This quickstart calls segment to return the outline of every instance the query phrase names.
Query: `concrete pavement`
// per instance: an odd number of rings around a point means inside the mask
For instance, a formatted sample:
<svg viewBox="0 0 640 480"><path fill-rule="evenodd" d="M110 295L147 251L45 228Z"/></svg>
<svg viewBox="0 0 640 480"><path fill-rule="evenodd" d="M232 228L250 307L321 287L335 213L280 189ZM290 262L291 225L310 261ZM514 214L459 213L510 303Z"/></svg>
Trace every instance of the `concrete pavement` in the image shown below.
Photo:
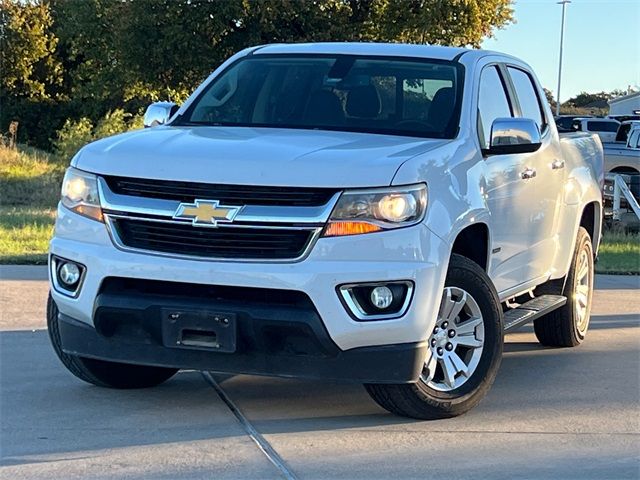
<svg viewBox="0 0 640 480"><path fill-rule="evenodd" d="M242 376L217 379L224 395L284 462L284 470L274 466L225 402L198 372L183 372L159 388L135 391L113 391L86 385L69 374L56 359L43 329L46 294L45 270L0 269L0 331L0 478L281 478L289 472L299 478L611 478L640 478L640 277L598 276L591 328L586 342L577 349L548 349L538 346L530 327L508 336L503 363L492 391L476 409L460 418L433 422L419 422L392 416L374 404L360 386Z"/></svg>

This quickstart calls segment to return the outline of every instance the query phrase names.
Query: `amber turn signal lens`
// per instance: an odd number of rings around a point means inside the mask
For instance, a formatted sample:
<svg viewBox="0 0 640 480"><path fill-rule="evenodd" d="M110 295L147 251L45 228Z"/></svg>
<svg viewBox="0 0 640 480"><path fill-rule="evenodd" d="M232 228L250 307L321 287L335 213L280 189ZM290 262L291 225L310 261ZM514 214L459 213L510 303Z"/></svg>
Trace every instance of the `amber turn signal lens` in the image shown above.
<svg viewBox="0 0 640 480"><path fill-rule="evenodd" d="M102 213L102 209L99 207L87 205L79 205L72 208L72 210L81 215L91 218L100 222L104 222L103 214Z"/></svg>
<svg viewBox="0 0 640 480"><path fill-rule="evenodd" d="M382 228L374 224L363 222L339 221L329 223L323 235L324 237L337 236L342 236L362 234L375 232L383 230Z"/></svg>

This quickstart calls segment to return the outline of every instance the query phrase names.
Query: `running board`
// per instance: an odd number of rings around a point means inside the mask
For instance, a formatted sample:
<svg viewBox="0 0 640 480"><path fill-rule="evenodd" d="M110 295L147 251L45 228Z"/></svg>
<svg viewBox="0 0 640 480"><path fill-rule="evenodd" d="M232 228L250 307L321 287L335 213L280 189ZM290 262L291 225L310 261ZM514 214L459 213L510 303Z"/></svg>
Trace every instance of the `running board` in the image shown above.
<svg viewBox="0 0 640 480"><path fill-rule="evenodd" d="M567 301L567 297L558 295L542 295L531 300L523 304L516 308L508 310L503 316L504 324L504 330L509 331L521 326L547 314L565 305Z"/></svg>

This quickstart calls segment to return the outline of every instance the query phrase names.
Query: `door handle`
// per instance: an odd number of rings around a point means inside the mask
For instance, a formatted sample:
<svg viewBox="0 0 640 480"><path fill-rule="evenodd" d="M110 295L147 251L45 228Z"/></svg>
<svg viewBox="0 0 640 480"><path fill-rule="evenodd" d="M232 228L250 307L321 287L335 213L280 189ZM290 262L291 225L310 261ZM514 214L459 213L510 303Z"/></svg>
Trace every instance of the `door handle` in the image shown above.
<svg viewBox="0 0 640 480"><path fill-rule="evenodd" d="M525 179L530 179L536 176L536 170L531 168L528 168L521 173L521 178L527 180Z"/></svg>
<svg viewBox="0 0 640 480"><path fill-rule="evenodd" d="M561 169L565 167L565 162L566 161L557 159L553 161L551 165L552 169L556 170Z"/></svg>

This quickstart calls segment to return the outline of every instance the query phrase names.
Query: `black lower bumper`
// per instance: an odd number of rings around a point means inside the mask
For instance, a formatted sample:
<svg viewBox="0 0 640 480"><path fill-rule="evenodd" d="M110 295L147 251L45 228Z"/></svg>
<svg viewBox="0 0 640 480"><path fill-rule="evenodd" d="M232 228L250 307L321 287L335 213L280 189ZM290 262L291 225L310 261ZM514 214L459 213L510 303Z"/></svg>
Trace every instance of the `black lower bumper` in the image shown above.
<svg viewBox="0 0 640 480"><path fill-rule="evenodd" d="M172 296L162 292L163 285L141 286L138 281L133 291L116 282L108 282L96 299L94 314L94 327L64 315L59 314L59 328L63 350L69 354L123 363L189 369L206 370L223 373L313 378L364 383L406 383L416 381L421 372L426 352L426 344L417 343L388 345L341 350L332 341L310 299L300 292L292 292L292 296L284 295L281 291L265 296L265 292L254 292L247 289L239 294L228 287L222 287L214 292L189 288L182 291L171 284ZM167 323L171 311L220 312L231 317L235 331L233 348L226 352L203 346L191 347L178 344L167 337Z"/></svg>

